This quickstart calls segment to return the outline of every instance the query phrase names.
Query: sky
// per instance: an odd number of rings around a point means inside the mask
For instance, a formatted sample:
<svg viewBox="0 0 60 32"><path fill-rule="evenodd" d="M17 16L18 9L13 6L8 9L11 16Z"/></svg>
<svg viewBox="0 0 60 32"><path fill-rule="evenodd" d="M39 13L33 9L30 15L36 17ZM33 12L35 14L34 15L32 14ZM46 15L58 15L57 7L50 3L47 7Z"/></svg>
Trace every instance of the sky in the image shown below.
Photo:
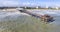
<svg viewBox="0 0 60 32"><path fill-rule="evenodd" d="M22 6L56 6L60 7L60 0L0 0L0 7L5 6L19 6L17 7Z"/></svg>

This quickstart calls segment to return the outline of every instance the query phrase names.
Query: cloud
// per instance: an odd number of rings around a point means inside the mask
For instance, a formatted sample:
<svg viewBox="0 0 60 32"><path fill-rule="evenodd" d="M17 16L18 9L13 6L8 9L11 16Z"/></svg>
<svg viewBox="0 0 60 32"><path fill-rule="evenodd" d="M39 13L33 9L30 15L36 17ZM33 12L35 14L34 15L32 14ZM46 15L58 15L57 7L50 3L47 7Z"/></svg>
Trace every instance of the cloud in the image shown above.
<svg viewBox="0 0 60 32"><path fill-rule="evenodd" d="M60 6L60 2L57 1L56 3L56 0L55 1L49 0L0 0L0 7L3 6Z"/></svg>
<svg viewBox="0 0 60 32"><path fill-rule="evenodd" d="M40 5L38 3L30 2L24 2L19 4L21 5L19 6L35 6Z"/></svg>
<svg viewBox="0 0 60 32"><path fill-rule="evenodd" d="M11 1L8 0L4 0L6 1L1 0L0 2L0 6L18 6L19 4L19 2L18 1L14 1L10 0Z"/></svg>
<svg viewBox="0 0 60 32"><path fill-rule="evenodd" d="M35 6L37 6L35 5L40 6L60 6L60 0L23 0L19 1L22 2L20 4L28 6L32 6L30 5Z"/></svg>

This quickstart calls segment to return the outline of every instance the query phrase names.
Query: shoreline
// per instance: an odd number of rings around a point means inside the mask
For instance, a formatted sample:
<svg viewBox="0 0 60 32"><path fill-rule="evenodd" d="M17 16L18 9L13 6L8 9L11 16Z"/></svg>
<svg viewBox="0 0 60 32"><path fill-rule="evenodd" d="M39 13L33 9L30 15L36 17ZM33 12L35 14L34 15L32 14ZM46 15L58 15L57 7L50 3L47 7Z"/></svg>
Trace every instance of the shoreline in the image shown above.
<svg viewBox="0 0 60 32"><path fill-rule="evenodd" d="M25 9L28 10L60 10L60 9Z"/></svg>

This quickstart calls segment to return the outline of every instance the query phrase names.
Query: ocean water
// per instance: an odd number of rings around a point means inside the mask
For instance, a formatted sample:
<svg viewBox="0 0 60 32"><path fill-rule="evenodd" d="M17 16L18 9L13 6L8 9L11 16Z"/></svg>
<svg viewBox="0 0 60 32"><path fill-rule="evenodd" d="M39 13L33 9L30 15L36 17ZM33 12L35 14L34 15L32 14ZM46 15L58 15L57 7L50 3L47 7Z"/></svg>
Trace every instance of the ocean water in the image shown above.
<svg viewBox="0 0 60 32"><path fill-rule="evenodd" d="M32 11L32 13L43 14L48 14L54 17L55 21L50 23L46 24L40 21L40 19L38 19L27 14L18 12L5 12L7 11L3 12L0 12L0 32L60 32L60 11L46 11L48 10L44 11L40 11L38 10L36 11Z"/></svg>
<svg viewBox="0 0 60 32"><path fill-rule="evenodd" d="M33 13L42 14L42 15L47 14L53 16L55 20L54 22L58 24L59 26L60 24L60 11L55 11L49 10L51 11L44 10L46 11L42 11L36 10L38 11L32 11Z"/></svg>

